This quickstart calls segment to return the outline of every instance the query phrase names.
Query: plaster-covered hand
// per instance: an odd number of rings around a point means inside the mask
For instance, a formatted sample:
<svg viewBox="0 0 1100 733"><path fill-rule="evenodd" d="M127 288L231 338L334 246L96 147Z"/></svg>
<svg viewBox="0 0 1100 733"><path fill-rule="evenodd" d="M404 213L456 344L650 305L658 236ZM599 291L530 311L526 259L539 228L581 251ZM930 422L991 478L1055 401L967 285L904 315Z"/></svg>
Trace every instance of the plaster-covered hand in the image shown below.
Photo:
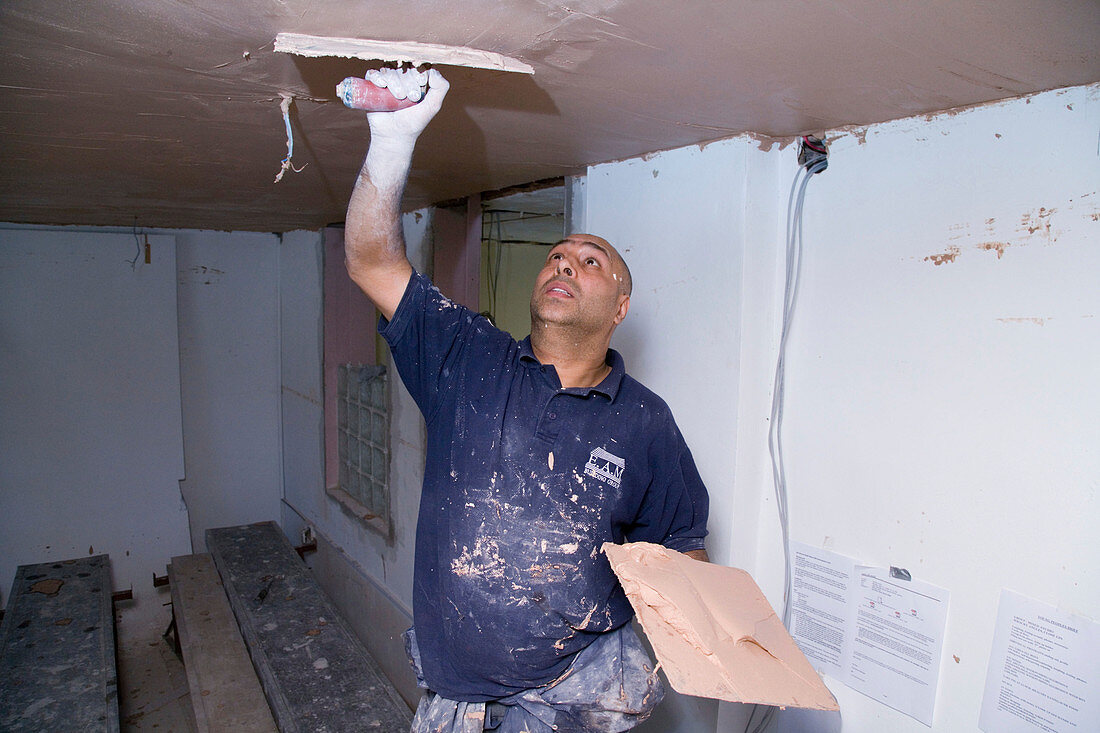
<svg viewBox="0 0 1100 733"><path fill-rule="evenodd" d="M366 78L377 86L383 86L399 99L418 99L422 93L424 98L413 107L391 112L372 112L367 114L371 132L371 143L395 143L411 147L424 129L439 111L450 85L436 69L425 72L418 72L414 70L384 69L368 73Z"/></svg>
<svg viewBox="0 0 1100 733"><path fill-rule="evenodd" d="M369 70L364 78L376 86L388 89L391 95L398 99L408 99L413 102L419 102L423 95L427 84L427 73L409 69L382 68Z"/></svg>
<svg viewBox="0 0 1100 733"><path fill-rule="evenodd" d="M378 187L403 186L417 139L440 109L450 85L437 70L432 69L425 73L411 70L383 69L374 74L368 74L367 79L377 85L383 84L393 93L408 95L414 86L419 94L423 83L427 83L427 90L420 102L411 107L396 111L367 113L371 133L371 140L364 168L372 182Z"/></svg>

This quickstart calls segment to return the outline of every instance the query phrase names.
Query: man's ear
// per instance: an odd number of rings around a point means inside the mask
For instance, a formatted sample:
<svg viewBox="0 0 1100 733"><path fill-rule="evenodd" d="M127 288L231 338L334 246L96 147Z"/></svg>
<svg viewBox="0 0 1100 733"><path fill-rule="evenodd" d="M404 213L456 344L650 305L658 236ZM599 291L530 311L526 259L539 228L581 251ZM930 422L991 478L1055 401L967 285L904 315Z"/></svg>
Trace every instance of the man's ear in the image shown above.
<svg viewBox="0 0 1100 733"><path fill-rule="evenodd" d="M619 306L614 319L614 323L617 327L624 320L628 312L630 303L630 295L621 295L620 298Z"/></svg>

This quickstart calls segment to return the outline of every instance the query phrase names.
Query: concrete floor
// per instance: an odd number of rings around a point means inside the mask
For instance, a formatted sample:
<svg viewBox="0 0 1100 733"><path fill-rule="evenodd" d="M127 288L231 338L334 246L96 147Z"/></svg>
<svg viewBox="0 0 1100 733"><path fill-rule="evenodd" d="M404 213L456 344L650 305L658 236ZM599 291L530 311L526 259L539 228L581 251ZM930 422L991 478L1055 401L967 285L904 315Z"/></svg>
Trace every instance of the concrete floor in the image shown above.
<svg viewBox="0 0 1100 733"><path fill-rule="evenodd" d="M162 637L164 629L148 628L127 622L127 613L120 603L116 619L119 683L120 731L155 731L159 733L194 733L196 730L186 675L182 662L174 654L170 641Z"/></svg>

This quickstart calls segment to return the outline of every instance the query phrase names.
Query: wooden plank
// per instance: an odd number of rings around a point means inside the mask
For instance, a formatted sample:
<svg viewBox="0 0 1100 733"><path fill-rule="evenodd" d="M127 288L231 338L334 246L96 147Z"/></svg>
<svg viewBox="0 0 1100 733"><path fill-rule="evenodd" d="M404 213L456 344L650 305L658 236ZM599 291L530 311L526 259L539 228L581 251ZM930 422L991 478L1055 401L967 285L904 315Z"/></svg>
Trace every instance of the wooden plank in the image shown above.
<svg viewBox="0 0 1100 733"><path fill-rule="evenodd" d="M119 731L115 638L112 613L110 564L107 554L72 560L18 566L0 632L0 731Z"/></svg>
<svg viewBox="0 0 1100 733"><path fill-rule="evenodd" d="M284 733L362 730L407 733L411 722L411 711L337 611L275 522L207 530L206 539L278 727Z"/></svg>
<svg viewBox="0 0 1100 733"><path fill-rule="evenodd" d="M198 730L212 732L271 733L277 730L212 558L208 553L173 557L168 569L174 613Z"/></svg>

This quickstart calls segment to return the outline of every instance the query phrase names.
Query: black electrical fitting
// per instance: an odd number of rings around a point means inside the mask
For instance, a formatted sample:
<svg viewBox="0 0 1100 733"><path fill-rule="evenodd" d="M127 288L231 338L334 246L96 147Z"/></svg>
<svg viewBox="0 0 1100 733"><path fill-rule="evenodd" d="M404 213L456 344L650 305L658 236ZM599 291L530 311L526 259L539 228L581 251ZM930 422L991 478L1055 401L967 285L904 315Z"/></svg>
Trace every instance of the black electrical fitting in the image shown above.
<svg viewBox="0 0 1100 733"><path fill-rule="evenodd" d="M798 159L799 164L811 174L823 172L828 166L828 152L825 141L815 137L807 135L802 137L800 144Z"/></svg>

